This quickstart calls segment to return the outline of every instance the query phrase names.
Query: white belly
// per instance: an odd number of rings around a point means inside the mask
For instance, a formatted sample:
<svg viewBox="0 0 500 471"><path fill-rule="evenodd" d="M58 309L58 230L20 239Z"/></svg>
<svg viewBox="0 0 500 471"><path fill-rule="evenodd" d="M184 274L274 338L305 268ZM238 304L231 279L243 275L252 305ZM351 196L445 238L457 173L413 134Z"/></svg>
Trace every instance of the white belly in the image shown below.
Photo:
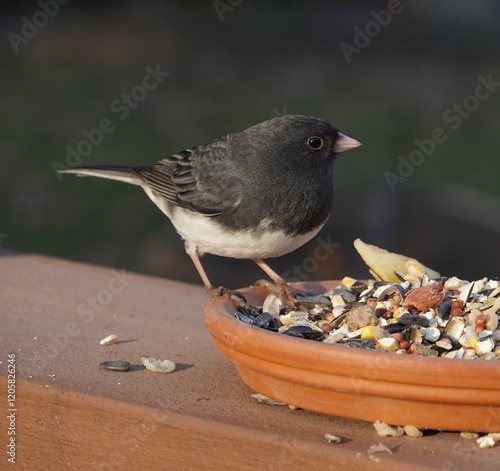
<svg viewBox="0 0 500 471"><path fill-rule="evenodd" d="M208 253L225 257L246 259L259 258L263 259L281 256L298 248L308 241L318 233L321 227L307 234L297 236L292 238L281 231L266 229L265 221L260 229L254 232L238 231L231 232L226 229L221 229L212 218L176 209L172 215L172 222L178 232L186 242L186 252L191 253L195 252L199 254Z"/></svg>
<svg viewBox="0 0 500 471"><path fill-rule="evenodd" d="M297 249L316 235L322 226L316 228L312 231L292 238L283 232L269 229L267 221L262 221L261 226L258 230L252 233L247 231L237 231L231 232L218 226L213 218L178 208L172 208L168 206L163 198L156 196L148 187L142 187L152 200L172 222L177 231L185 241L186 250L188 254L195 253L201 254L206 253L232 258L248 259L257 258L269 258L281 256Z"/></svg>

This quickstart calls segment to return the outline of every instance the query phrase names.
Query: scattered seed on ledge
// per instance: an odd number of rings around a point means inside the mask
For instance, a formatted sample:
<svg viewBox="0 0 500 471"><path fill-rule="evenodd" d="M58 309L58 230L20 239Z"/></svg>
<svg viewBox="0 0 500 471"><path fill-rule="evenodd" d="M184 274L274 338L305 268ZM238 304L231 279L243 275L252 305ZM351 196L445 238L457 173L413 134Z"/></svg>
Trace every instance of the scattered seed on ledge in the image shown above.
<svg viewBox="0 0 500 471"><path fill-rule="evenodd" d="M476 439L479 437L479 433L473 432L461 432L460 435L462 438L469 439Z"/></svg>
<svg viewBox="0 0 500 471"><path fill-rule="evenodd" d="M130 363L126 361L122 360L108 360L106 361L100 362L98 365L99 368L104 369L115 371L123 371L121 372L128 371L130 368Z"/></svg>
<svg viewBox="0 0 500 471"><path fill-rule="evenodd" d="M495 441L493 437L487 435L477 438L477 440L476 440L480 448L485 449L494 447L496 442Z"/></svg>
<svg viewBox="0 0 500 471"><path fill-rule="evenodd" d="M404 425L404 430L405 434L411 437L414 437L419 438L423 436L423 432L421 430L414 426L410 425L406 425L405 427Z"/></svg>
<svg viewBox="0 0 500 471"><path fill-rule="evenodd" d="M112 345L117 343L117 336L114 334L112 334L108 336L99 341L102 346L107 346Z"/></svg>
<svg viewBox="0 0 500 471"><path fill-rule="evenodd" d="M366 452L369 459L378 463L380 460L375 456L374 455L378 453L386 453L390 455L394 454L393 453L391 449L382 443L380 441L379 444L370 446L370 447Z"/></svg>
<svg viewBox="0 0 500 471"><path fill-rule="evenodd" d="M259 402L267 405L278 406L286 406L287 404L280 401L275 400L264 395L256 393L257 394L252 394L251 397L255 399Z"/></svg>
<svg viewBox="0 0 500 471"><path fill-rule="evenodd" d="M144 366L149 370L153 372L160 373L170 373L174 371L176 366L175 363L169 360L161 360L159 359L142 357L141 360Z"/></svg>
<svg viewBox="0 0 500 471"><path fill-rule="evenodd" d="M378 435L382 437L401 437L404 433L404 427L393 427L379 420L377 420L373 425Z"/></svg>
<svg viewBox="0 0 500 471"><path fill-rule="evenodd" d="M326 440L330 443L334 443L337 444L341 443L342 440L341 437L328 433L327 432L324 436Z"/></svg>

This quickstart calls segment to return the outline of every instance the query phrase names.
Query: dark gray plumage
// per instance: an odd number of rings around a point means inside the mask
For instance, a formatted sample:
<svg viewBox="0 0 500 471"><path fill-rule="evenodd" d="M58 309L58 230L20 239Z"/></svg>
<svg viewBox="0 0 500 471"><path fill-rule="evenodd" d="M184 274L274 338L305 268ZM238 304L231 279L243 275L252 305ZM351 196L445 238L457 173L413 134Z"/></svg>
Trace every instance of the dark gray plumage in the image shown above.
<svg viewBox="0 0 500 471"><path fill-rule="evenodd" d="M286 283L262 261L263 258L280 256L301 246L316 234L325 223L331 211L333 191L332 183L333 161L336 154L360 145L357 141L341 134L329 123L320 119L298 115L289 115L260 123L241 132L227 135L209 144L184 150L147 167L98 166L66 169L60 173L74 173L80 176L94 176L122 181L141 186L155 203L170 219L185 241L186 251L191 257L207 289L214 294L214 289L201 266L199 255L207 253L236 258L252 258L282 289L286 289Z"/></svg>

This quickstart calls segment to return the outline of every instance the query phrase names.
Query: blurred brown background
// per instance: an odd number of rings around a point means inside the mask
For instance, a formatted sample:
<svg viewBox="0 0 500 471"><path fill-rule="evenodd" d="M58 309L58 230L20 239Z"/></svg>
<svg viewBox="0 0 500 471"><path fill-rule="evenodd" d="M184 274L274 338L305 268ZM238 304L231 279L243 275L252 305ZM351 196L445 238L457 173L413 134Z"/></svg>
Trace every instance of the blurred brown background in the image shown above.
<svg viewBox="0 0 500 471"><path fill-rule="evenodd" d="M342 155L335 164L335 211L318 238L290 255L269 262L272 267L289 278L317 279L368 276L351 243L356 238L414 257L443 273L470 279L500 274L500 62L500 5L494 1L276 2L226 0L187 2L67 2L12 2L1 14L0 187L0 248L21 252L35 252L198 283L198 276L171 224L138 188L99 179L57 178L53 166L66 165L67 146L82 151L81 164L149 164L179 150L207 142L283 113L312 115L331 121L343 132L363 142L363 147ZM234 287L245 285L264 276L253 263L206 256L203 264L214 283ZM437 127L447 136L406 177L389 188L386 171L398 175L399 156L418 158L416 140L428 142ZM96 145L82 144L85 131L96 129L104 118L113 127ZM151 91L140 89L148 67L170 73ZM320 241L335 243L318 258ZM482 80L491 84L476 91ZM122 97L130 92L136 100Z"/></svg>

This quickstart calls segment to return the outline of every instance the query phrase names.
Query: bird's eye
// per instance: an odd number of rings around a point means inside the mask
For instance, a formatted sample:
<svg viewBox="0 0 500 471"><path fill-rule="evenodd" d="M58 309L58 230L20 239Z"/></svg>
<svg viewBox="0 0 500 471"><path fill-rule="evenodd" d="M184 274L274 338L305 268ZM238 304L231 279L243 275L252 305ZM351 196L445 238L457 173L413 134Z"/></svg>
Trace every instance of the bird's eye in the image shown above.
<svg viewBox="0 0 500 471"><path fill-rule="evenodd" d="M323 147L324 143L323 139L319 137L315 136L314 136L307 138L307 145L313 149L319 149Z"/></svg>

